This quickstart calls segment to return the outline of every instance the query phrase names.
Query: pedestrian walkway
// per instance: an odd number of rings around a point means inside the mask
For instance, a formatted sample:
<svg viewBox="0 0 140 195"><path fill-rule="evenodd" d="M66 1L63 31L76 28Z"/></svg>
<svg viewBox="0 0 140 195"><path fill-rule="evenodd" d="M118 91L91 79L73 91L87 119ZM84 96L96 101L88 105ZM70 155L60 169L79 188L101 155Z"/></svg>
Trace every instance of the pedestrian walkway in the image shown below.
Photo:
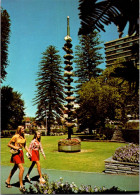
<svg viewBox="0 0 140 195"><path fill-rule="evenodd" d="M103 187L110 188L114 186L118 187L122 190L126 190L126 192L138 193L139 191L139 176L125 175L113 175L102 173L84 172L68 171L58 170L42 169L42 173L47 174L49 177L49 181L58 181L60 177L62 177L64 182L68 181L69 183L74 182L78 187L82 184L86 185L90 185L93 187L97 186L98 187ZM19 191L19 187L18 176L19 171L16 172L12 178L11 182L12 186L12 188L6 188L5 183L5 181L9 174L12 167L10 166L1 166L1 194L23 194ZM38 177L38 173L36 168L35 167L31 173L30 177L33 181L34 184L37 181ZM25 186L27 188L31 185L27 182L26 181ZM24 177L26 175L28 168L25 167Z"/></svg>

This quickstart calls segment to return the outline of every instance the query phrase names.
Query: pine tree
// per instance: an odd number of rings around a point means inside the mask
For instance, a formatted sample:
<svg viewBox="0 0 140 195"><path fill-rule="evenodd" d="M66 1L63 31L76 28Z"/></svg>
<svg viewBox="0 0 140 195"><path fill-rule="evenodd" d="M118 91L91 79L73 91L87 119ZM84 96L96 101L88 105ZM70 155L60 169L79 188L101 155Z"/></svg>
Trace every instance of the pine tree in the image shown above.
<svg viewBox="0 0 140 195"><path fill-rule="evenodd" d="M1 76L2 80L4 80L6 76L7 73L6 70L5 70L8 65L8 46L9 42L10 30L10 25L11 25L10 21L10 17L6 10L3 10L2 8L1 13Z"/></svg>
<svg viewBox="0 0 140 195"><path fill-rule="evenodd" d="M100 44L98 32L94 31L94 32L88 35L83 35L79 36L79 46L78 44L75 48L75 59L74 61L76 65L75 77L76 75L78 78L79 79L75 82L79 83L76 88L80 88L81 85L87 81L91 81L89 80L93 77L96 78L102 71L103 70L97 67L102 63L102 59L103 59L99 51L102 47L98 45Z"/></svg>
<svg viewBox="0 0 140 195"><path fill-rule="evenodd" d="M50 45L43 54L42 60L41 60L40 64L40 68L37 74L38 77L36 86L37 86L36 96L34 99L35 104L37 104L37 110L36 117L38 121L44 121L47 113L47 135L50 135L50 132L51 126L58 116L59 118L62 113L63 106L62 106L64 98L63 91L63 78L61 72L61 58L58 54L58 50L56 50L55 46Z"/></svg>

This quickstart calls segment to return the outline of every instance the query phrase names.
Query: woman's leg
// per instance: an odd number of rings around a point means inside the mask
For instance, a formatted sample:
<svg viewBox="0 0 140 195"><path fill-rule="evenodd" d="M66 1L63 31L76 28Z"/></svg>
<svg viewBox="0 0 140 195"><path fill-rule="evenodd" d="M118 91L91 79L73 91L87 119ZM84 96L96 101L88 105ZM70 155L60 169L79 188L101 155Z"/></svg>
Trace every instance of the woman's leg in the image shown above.
<svg viewBox="0 0 140 195"><path fill-rule="evenodd" d="M14 164L14 166L11 171L6 181L9 185L10 183L10 181L16 170L17 170L18 166L17 164Z"/></svg>
<svg viewBox="0 0 140 195"><path fill-rule="evenodd" d="M23 187L23 178L24 168L21 162L19 165L18 163L19 171L19 179L20 187Z"/></svg>
<svg viewBox="0 0 140 195"><path fill-rule="evenodd" d="M41 169L40 162L38 161L36 161L38 173L39 173L40 178L42 178Z"/></svg>
<svg viewBox="0 0 140 195"><path fill-rule="evenodd" d="M36 163L35 161L32 161L32 163L28 171L27 175L28 177L33 168Z"/></svg>

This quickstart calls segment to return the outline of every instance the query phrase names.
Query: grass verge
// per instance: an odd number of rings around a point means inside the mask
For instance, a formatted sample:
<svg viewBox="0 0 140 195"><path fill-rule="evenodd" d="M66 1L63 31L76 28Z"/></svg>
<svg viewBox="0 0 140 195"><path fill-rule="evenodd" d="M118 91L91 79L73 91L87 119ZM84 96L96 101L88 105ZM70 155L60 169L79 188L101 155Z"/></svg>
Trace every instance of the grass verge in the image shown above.
<svg viewBox="0 0 140 195"><path fill-rule="evenodd" d="M58 152L58 144L59 139L65 138L68 136L66 135L62 136L42 136L41 138L41 142L46 156L46 160L45 161L41 154L40 155L40 159L41 167L47 169L68 170L75 171L96 172L102 172L104 169L104 160L110 157L114 153L117 148L126 145L125 143L103 142L81 142L81 152L73 153L68 153ZM10 155L10 149L7 145L10 139L11 138L1 138L1 165L13 166L10 162L11 153ZM25 161L24 165L25 167L29 167L31 163L27 158L25 155L26 151L24 149L24 157ZM29 146L31 139L32 141L33 135L30 135L30 136L26 138L27 142L27 146Z"/></svg>

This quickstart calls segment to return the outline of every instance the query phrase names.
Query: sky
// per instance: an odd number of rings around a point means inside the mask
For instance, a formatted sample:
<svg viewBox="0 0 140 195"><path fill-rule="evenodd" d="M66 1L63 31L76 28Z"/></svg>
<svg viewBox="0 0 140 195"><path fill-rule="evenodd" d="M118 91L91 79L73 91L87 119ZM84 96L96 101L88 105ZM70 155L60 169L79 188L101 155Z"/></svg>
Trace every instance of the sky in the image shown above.
<svg viewBox="0 0 140 195"><path fill-rule="evenodd" d="M37 105L33 106L33 98L35 97L37 73L39 69L39 64L42 58L42 54L46 49L50 45L54 45L59 50L59 54L62 58L62 61L65 54L62 48L65 42L64 38L67 34L67 16L71 17L70 18L70 35L72 39L73 51L75 47L79 43L78 38L78 32L80 25L79 12L78 8L79 4L79 0L2 0L1 5L7 11L10 16L11 24L10 43L8 47L8 59L9 65L6 69L7 73L7 77L3 83L3 85L12 87L16 91L22 94L21 97L25 103L25 116L34 117L37 110ZM104 47L104 43L115 39L119 38L116 25L110 25L105 27L106 32L100 32L100 40L104 42L102 45ZM101 64L100 68L105 69L105 58L104 63ZM105 57L104 48L99 52L101 52L103 57ZM126 29L123 36L127 35L127 31Z"/></svg>

